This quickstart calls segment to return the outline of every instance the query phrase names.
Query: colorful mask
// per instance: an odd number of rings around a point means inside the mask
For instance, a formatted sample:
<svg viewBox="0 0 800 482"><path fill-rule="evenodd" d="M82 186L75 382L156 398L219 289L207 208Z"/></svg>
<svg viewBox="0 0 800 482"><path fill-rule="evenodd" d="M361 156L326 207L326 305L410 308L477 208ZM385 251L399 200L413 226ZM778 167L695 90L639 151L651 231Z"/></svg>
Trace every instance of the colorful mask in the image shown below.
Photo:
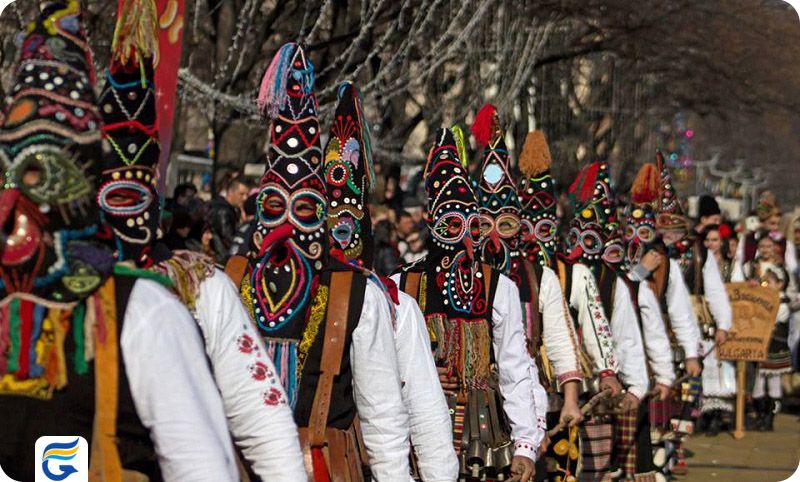
<svg viewBox="0 0 800 482"><path fill-rule="evenodd" d="M118 258L122 260L133 260L143 267L151 264L148 254L151 246L156 240L159 223L159 206L157 189L157 166L160 153L156 121L156 97L154 83L153 60L158 54L158 45L143 44L135 45L130 39L139 26L155 29L155 15L147 15L140 11L130 12L125 10L134 2L122 2L115 33L111 66L106 72L106 86L100 97L99 104L104 123L103 134L111 148L104 156L97 200L106 221L114 232Z"/></svg>
<svg viewBox="0 0 800 482"><path fill-rule="evenodd" d="M643 165L635 179L631 189L631 203L627 210L626 223L624 231L624 240L627 246L627 256L630 263L635 264L639 262L642 256L656 240L657 236L656 227L655 211L654 207L657 203L659 191L659 175L655 165L647 163Z"/></svg>
<svg viewBox="0 0 800 482"><path fill-rule="evenodd" d="M258 102L263 112L271 118L269 149L266 170L261 180L257 202L256 225L252 243L255 255L250 267L248 293L244 293L245 298L250 298L254 318L263 332L270 336L300 337L318 274L325 264L328 236L325 220L327 205L316 98L313 92L314 76L313 65L301 47L289 42L278 51L263 78ZM289 323L296 319L303 323Z"/></svg>
<svg viewBox="0 0 800 482"><path fill-rule="evenodd" d="M689 221L683 212L682 206L674 188L670 172L664 161L662 153L657 151L657 163L660 173L660 194L658 204L658 212L656 216L656 225L658 233L668 243L668 248L674 255L679 255L687 251L691 245L689 234L690 228Z"/></svg>
<svg viewBox="0 0 800 482"><path fill-rule="evenodd" d="M343 82L338 89L338 104L335 112L328 142L325 148L325 179L330 206L327 223L331 238L331 250L340 250L348 261L356 260L361 265L368 268L373 265L373 240L368 205L370 190L374 182L368 127L364 116L359 92L351 82Z"/></svg>
<svg viewBox="0 0 800 482"><path fill-rule="evenodd" d="M571 221L567 241L569 257L594 268L600 265L605 254L605 249L609 247L608 257L613 258L617 255L615 246L606 246L606 236L613 233L613 228L608 227L609 223L616 223L616 215L612 191L610 185L610 172L609 165L604 162L595 162L582 169L569 189L569 193L572 198L575 215Z"/></svg>
<svg viewBox="0 0 800 482"><path fill-rule="evenodd" d="M523 174L517 190L521 207L520 251L530 262L538 262L543 266L552 267L555 262L558 227L556 185L550 171L551 157L544 135L541 131L531 131L527 136L519 160L519 167Z"/></svg>
<svg viewBox="0 0 800 482"><path fill-rule="evenodd" d="M108 251L91 240L98 233L99 217L93 198L100 165L101 149L100 121L93 89L94 77L90 51L81 25L78 1L48 4L35 22L30 24L20 47L21 55L0 129L0 162L3 184L0 201L0 300L13 293L31 293L48 300L69 301L88 296L110 271L113 262Z"/></svg>
<svg viewBox="0 0 800 482"><path fill-rule="evenodd" d="M519 281L520 254L518 249L520 225L520 207L509 163L509 155L501 131L497 129L497 134L486 144L483 161L478 180L478 195L481 229L481 258L499 271Z"/></svg>
<svg viewBox="0 0 800 482"><path fill-rule="evenodd" d="M428 300L428 312L437 306L441 311L455 317L465 318L484 313L486 309L484 300L479 261L475 255L474 249L478 246L480 238L480 219L476 199L467 176L467 171L460 161L455 137L450 129L438 129L436 136L436 142L429 154L425 172L425 183L428 196L428 204L430 236L427 241L429 251L426 262L430 268L435 269L435 275L432 279L439 294L436 300Z"/></svg>

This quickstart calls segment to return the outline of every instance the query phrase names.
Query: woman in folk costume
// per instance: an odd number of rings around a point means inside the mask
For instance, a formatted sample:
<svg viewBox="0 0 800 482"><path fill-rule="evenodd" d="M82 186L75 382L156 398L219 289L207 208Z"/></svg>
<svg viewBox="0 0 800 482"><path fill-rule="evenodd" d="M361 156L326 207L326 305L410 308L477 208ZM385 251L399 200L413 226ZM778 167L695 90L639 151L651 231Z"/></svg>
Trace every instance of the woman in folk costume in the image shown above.
<svg viewBox="0 0 800 482"><path fill-rule="evenodd" d="M542 267L542 276L539 281L539 293L545 293L549 284L557 284L563 294L570 321L578 334L579 346L577 350L582 368L590 382L599 379L599 390L610 388L613 396L619 395L622 388L617 378L618 364L609 322L602 307L599 293L593 274L585 265L556 255L558 226L556 185L550 173L551 155L542 131L533 131L527 136L520 158L520 167L524 173L517 189L522 208L521 212L522 224L520 249L528 261ZM613 432L613 425L605 417L593 417L581 427L583 477L589 480L602 478L610 467L611 460L610 455ZM548 457L558 461L561 470L568 470L573 474L576 460L571 461L549 450Z"/></svg>
<svg viewBox="0 0 800 482"><path fill-rule="evenodd" d="M253 472L262 479L292 481L305 480L305 475L296 427L282 387L275 374L275 369L239 298L236 288L224 273L215 268L212 260L199 254L186 251L171 252L155 241L158 228L157 166L160 152L158 141L154 76L154 61L158 56L156 8L153 0L120 0L110 68L106 72L106 86L101 95L99 104L104 123L103 136L113 148L104 153L97 199L104 218L113 229L117 260L132 262L166 276L202 331L206 350L224 405L230 431Z"/></svg>
<svg viewBox="0 0 800 482"><path fill-rule="evenodd" d="M389 302L397 305L394 328L403 399L408 410L410 435L420 477L425 482L447 482L458 478L458 462L452 443L452 431L449 412L434 362L425 320L415 300L405 293L399 292L392 281L378 278L373 272L374 248L372 229L369 212L369 199L374 181L369 129L362 107L360 94L352 82L344 82L338 86L338 100L325 150L325 179L330 207L327 222L331 238L330 252L332 257L351 264L364 272L378 284L386 284Z"/></svg>
<svg viewBox="0 0 800 482"><path fill-rule="evenodd" d="M554 272L538 263L529 262L519 250L520 234L520 204L510 165L510 159L496 111L491 104L487 104L478 113L472 131L478 145L485 146L482 165L478 171L477 190L481 223L481 249L483 260L515 282L520 290L521 306L529 351L534 361L539 380L544 389L537 401L539 423L548 422L551 427L562 421L574 428L583 418L578 405L578 394L582 375L577 337L564 303L562 291ZM538 463L537 479L543 480L548 476L543 456ZM576 473L573 469L562 468L561 477ZM564 432L552 444L568 437ZM537 161L528 155L524 162L529 163Z"/></svg>
<svg viewBox="0 0 800 482"><path fill-rule="evenodd" d="M768 234L777 244L777 255L790 273L794 273L798 268L796 247L792 239L786 238L780 227L783 213L777 201L775 194L770 191L764 191L760 196L756 208L756 212L760 225L758 229L748 232L744 237L744 241L739 244L737 252L737 261L742 265L751 261L757 256L758 242L762 233ZM790 288L795 289L790 283Z"/></svg>
<svg viewBox="0 0 800 482"><path fill-rule="evenodd" d="M408 417L402 398L392 323L392 311L381 287L351 266L328 258L327 202L324 166L316 99L313 92L314 68L301 45L288 42L276 54L262 80L258 104L270 123L270 139L266 170L261 180L251 252L244 269L233 280L240 283L240 295L263 337L288 396L298 426L309 479L316 481L363 481L362 459L368 457L373 477L379 481L408 480ZM233 257L228 266L231 271L242 259Z"/></svg>
<svg viewBox="0 0 800 482"><path fill-rule="evenodd" d="M617 462L626 477L638 480L654 480L655 468L653 464L648 407L646 402L642 405L650 389L650 377L654 379L659 400L665 400L675 379L669 341L659 304L650 288L645 284L633 281L626 276L628 267L622 236L617 218L617 208L611 184L609 164L605 162L595 162L582 169L569 189L574 205L575 216L571 222L567 241L570 259L577 259L591 270L596 278L604 308L609 316L619 359L621 377L628 390L621 404L622 413L617 418L618 435L616 447Z"/></svg>
<svg viewBox="0 0 800 482"><path fill-rule="evenodd" d="M665 465L665 470L670 470L674 473L685 473L686 467L681 438L692 431L692 417L691 408L696 404L700 389L699 376L701 372L700 359L700 330L694 313L688 288L677 260L668 255L669 250L660 237L657 228L657 213L661 192L659 171L653 163L645 163L637 174L631 189L631 203L628 208L624 233L628 257L632 266L629 276L636 281L647 280L662 306L662 313L669 324L668 328L674 336L673 343L678 349L674 354L674 362L689 378L682 388L681 401L684 408L681 413L673 414L671 402L663 403L655 400L651 401L651 424L663 434L672 429L673 439L665 441L670 447L674 446L675 463L670 462Z"/></svg>
<svg viewBox="0 0 800 482"><path fill-rule="evenodd" d="M0 411L8 415L0 426L0 467L14 479L33 480L34 445L38 437L46 435L84 436L91 448L89 479L108 481L137 477L152 480L234 480L238 474L219 394L207 366L201 337L189 313L163 285L145 278L160 278L149 272L115 264L114 254L96 239L108 239L111 230L100 226L94 194L100 172L101 118L95 104L93 67L77 1L48 3L23 37L15 84L0 126L0 160L4 173L0 201L3 230L0 253Z"/></svg>
<svg viewBox="0 0 800 482"><path fill-rule="evenodd" d="M462 476L485 477L494 481L503 474L518 474L521 481L529 481L533 474L533 467L545 428L538 424L534 390L538 380L531 379L531 362L526 350L520 310L519 292L511 280L478 259L480 224L477 202L459 155L456 138L450 129L439 129L425 167L425 184L428 195L429 254L424 258L403 268L394 278L402 290L416 298L426 318L438 366L443 368L449 381L445 386L454 419L454 443L459 456ZM497 374L492 369L493 359L497 365Z"/></svg>

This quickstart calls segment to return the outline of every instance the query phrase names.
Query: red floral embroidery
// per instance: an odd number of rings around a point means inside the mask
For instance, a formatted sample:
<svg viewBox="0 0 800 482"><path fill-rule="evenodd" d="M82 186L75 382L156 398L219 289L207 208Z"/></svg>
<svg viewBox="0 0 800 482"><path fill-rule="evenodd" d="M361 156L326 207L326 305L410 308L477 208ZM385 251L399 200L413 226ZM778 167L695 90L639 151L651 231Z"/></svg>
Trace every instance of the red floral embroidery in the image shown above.
<svg viewBox="0 0 800 482"><path fill-rule="evenodd" d="M252 337L245 333L239 336L237 340L238 347L240 352L247 354L252 353L255 349L257 352L257 346L255 342Z"/></svg>
<svg viewBox="0 0 800 482"><path fill-rule="evenodd" d="M275 406L280 404L284 404L286 403L282 394L280 390L272 386L263 396L265 405L271 406Z"/></svg>
<svg viewBox="0 0 800 482"><path fill-rule="evenodd" d="M259 361L248 367L253 378L258 381L263 381L269 377L272 377L272 374L270 370L267 365Z"/></svg>

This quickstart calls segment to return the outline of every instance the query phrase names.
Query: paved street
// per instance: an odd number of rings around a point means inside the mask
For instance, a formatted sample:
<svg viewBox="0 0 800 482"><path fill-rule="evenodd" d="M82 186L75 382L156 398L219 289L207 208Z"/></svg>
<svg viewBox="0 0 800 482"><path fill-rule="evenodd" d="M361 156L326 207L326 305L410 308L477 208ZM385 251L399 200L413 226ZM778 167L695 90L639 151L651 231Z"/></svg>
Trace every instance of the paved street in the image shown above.
<svg viewBox="0 0 800 482"><path fill-rule="evenodd" d="M737 441L729 434L721 434L714 438L700 434L690 439L687 446L695 454L689 461L690 470L688 475L677 480L689 482L723 481L728 482L774 482L786 480L797 468L800 457L800 417L795 415L781 414L776 418L775 431L771 433L757 432L748 432L744 439Z"/></svg>

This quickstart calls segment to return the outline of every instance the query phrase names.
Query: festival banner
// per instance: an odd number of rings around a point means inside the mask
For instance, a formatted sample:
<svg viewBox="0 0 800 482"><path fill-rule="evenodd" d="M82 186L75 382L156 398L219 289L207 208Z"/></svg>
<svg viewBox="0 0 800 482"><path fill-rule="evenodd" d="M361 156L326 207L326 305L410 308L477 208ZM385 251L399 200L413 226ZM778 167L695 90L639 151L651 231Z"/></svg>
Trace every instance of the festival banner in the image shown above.
<svg viewBox="0 0 800 482"><path fill-rule="evenodd" d="M761 361L766 359L770 338L775 325L780 299L779 292L760 286L751 286L747 283L728 283L726 287L731 304L733 315L733 325L726 342L718 347L719 359L745 361Z"/></svg>
<svg viewBox="0 0 800 482"><path fill-rule="evenodd" d="M158 191L164 195L167 167L170 155L173 132L173 123L176 100L178 73L181 57L185 9L184 0L156 0L159 28L159 43L160 55L156 65L155 78L159 139L161 150L158 168L159 178Z"/></svg>

